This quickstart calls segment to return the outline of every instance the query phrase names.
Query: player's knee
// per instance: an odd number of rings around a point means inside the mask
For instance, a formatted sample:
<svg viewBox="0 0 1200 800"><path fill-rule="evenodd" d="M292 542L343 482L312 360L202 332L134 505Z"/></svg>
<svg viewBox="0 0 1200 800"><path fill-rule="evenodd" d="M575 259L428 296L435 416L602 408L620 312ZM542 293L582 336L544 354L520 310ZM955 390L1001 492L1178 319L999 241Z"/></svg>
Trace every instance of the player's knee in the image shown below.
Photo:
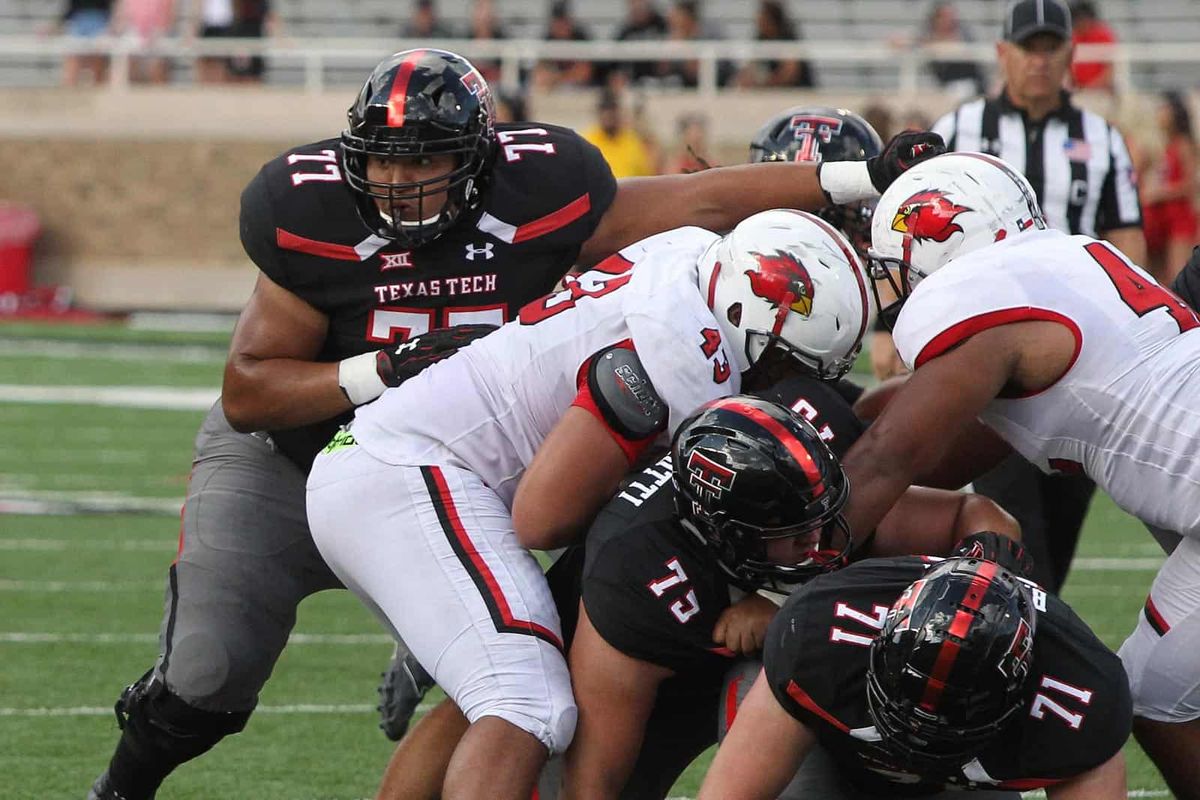
<svg viewBox="0 0 1200 800"><path fill-rule="evenodd" d="M530 682L524 692L508 692L506 697L491 691L466 691L456 700L470 721L474 722L485 716L495 716L534 736L553 754L564 752L573 740L578 714L569 683L550 681L542 683L540 692L535 682Z"/></svg>
<svg viewBox="0 0 1200 800"><path fill-rule="evenodd" d="M203 631L178 636L173 643L167 670L167 683L173 692L193 706L220 712L241 711L251 709L256 705L258 693L270 672L271 659L266 657L264 650L250 641L230 641Z"/></svg>
<svg viewBox="0 0 1200 800"><path fill-rule="evenodd" d="M173 763L181 763L205 752L226 736L241 732L252 711L228 712L215 712L194 707L167 689L161 679L148 673L136 683L127 688L116 705L118 721L126 736L139 742L145 750L160 753L164 759Z"/></svg>
<svg viewBox="0 0 1200 800"><path fill-rule="evenodd" d="M1195 637L1183 633L1194 626L1200 634L1200 614L1193 614L1185 623L1175 626L1164 636L1151 629L1143 617L1139 626L1120 649L1119 653L1129 678L1134 717L1158 722L1179 723L1200 719L1200 669L1195 660Z"/></svg>

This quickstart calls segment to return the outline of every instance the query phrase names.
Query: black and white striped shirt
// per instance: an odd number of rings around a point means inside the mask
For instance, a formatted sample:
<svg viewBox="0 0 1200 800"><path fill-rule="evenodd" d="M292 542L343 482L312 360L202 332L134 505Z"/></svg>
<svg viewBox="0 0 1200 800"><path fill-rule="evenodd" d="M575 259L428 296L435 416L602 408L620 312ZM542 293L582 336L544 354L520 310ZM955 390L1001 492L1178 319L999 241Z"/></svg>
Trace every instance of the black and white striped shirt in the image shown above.
<svg viewBox="0 0 1200 800"><path fill-rule="evenodd" d="M1013 165L1029 179L1050 225L1066 232L1096 237L1114 229L1141 225L1141 213L1131 159L1121 134L1101 116L1071 105L1069 93L1064 92L1061 107L1039 122L1029 121L1023 111L1012 105L1005 91L996 99L974 99L938 120L932 129L944 138L950 151L976 151L998 156Z"/></svg>

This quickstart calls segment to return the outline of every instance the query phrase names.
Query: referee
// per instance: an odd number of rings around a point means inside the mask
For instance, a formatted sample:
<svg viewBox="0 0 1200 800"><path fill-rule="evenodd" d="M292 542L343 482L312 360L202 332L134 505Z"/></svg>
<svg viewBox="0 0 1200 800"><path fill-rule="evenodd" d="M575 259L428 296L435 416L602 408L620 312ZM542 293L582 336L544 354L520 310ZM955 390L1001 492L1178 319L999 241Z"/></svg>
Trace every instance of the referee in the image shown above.
<svg viewBox="0 0 1200 800"><path fill-rule="evenodd" d="M1035 191L1049 224L1066 232L1107 239L1137 263L1144 263L1146 255L1138 196L1128 151L1120 133L1101 117L1072 105L1070 94L1062 89L1072 61L1071 14L1061 0L1020 0L1009 5L1004 20L1003 40L997 43L998 58L1006 83L997 98L971 100L940 119L932 128L944 138L950 150L983 152L998 156L1023 172ZM975 490L994 499L1020 520L1025 544L1037 563L1035 578L1045 587L1057 593L1066 576L1095 485L1084 476L1048 476L1015 454L975 482Z"/></svg>

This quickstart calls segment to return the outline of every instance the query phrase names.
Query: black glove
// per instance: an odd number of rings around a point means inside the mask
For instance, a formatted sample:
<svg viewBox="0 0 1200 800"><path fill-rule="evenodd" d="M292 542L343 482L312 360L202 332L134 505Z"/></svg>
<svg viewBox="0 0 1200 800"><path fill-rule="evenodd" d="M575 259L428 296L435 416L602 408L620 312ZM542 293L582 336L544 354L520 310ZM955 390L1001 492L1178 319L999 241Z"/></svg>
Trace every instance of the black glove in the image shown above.
<svg viewBox="0 0 1200 800"><path fill-rule="evenodd" d="M928 131L906 131L895 135L887 144L880 155L867 160L866 164L872 184L882 194L900 174L915 165L929 159L947 152L945 143L939 134Z"/></svg>
<svg viewBox="0 0 1200 800"><path fill-rule="evenodd" d="M408 340L394 347L378 351L376 355L376 367L379 377L386 386L395 388L427 367L454 354L459 349L497 329L496 325L482 324L456 326L433 330Z"/></svg>
<svg viewBox="0 0 1200 800"><path fill-rule="evenodd" d="M1021 543L1003 535L990 531L971 533L956 545L951 555L958 557L977 558L995 562L1018 575L1029 578L1034 570L1034 562Z"/></svg>

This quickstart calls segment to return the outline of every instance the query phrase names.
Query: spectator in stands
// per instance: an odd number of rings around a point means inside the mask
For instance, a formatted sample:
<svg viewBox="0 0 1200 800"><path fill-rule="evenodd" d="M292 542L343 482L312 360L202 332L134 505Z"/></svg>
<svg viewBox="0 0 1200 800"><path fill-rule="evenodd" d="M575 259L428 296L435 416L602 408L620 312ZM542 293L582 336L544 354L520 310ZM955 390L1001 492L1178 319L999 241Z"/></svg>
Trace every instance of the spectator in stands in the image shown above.
<svg viewBox="0 0 1200 800"><path fill-rule="evenodd" d="M735 77L735 84L740 87L803 88L812 88L815 84L810 62L806 60L790 59L778 59L762 62L752 62L742 67ZM757 9L755 41L796 41L802 38L799 24L790 18L782 0L761 0Z"/></svg>
<svg viewBox="0 0 1200 800"><path fill-rule="evenodd" d="M613 91L606 89L601 92L597 110L597 123L581 133L583 137L599 149L617 178L653 175L655 171L651 154L644 140L626 120L619 96Z"/></svg>
<svg viewBox="0 0 1200 800"><path fill-rule="evenodd" d="M530 120L525 94L515 92L497 91L495 95L496 111L496 123L508 123Z"/></svg>
<svg viewBox="0 0 1200 800"><path fill-rule="evenodd" d="M667 22L650 0L628 0L626 17L620 26L615 37L619 41L640 41L661 39L665 38L668 29ZM657 75L657 65L653 62L624 62L620 70L610 70L610 76L622 75L635 83Z"/></svg>
<svg viewBox="0 0 1200 800"><path fill-rule="evenodd" d="M115 35L128 34L136 38L138 49L144 51L154 46L158 40L168 35L173 25L175 16L175 0L119 0L113 12L112 28ZM130 59L130 81L163 84L168 81L169 63L165 57L154 55L135 55Z"/></svg>
<svg viewBox="0 0 1200 800"><path fill-rule="evenodd" d="M707 118L701 113L685 113L678 117L676 124L678 138L675 151L665 171L670 174L690 173L708 169L711 165L706 158L709 152Z"/></svg>
<svg viewBox="0 0 1200 800"><path fill-rule="evenodd" d="M60 32L72 37L91 39L108 33L111 19L113 0L68 0L61 15L48 32ZM104 83L107 78L108 60L106 56L96 53L75 53L67 56L64 61L63 81L66 86L78 86L85 72L89 74L91 82L96 85Z"/></svg>
<svg viewBox="0 0 1200 800"><path fill-rule="evenodd" d="M455 38L455 33L451 27L443 22L438 16L434 0L414 0L411 17L402 25L400 35L405 38L418 39L436 39Z"/></svg>
<svg viewBox="0 0 1200 800"><path fill-rule="evenodd" d="M193 22L193 29L200 38L226 38L233 35L234 15L234 0L204 0L192 3L193 10L197 12ZM212 56L202 56L197 61L197 81L205 84L218 83L226 83L231 80L228 59L224 57Z"/></svg>
<svg viewBox="0 0 1200 800"><path fill-rule="evenodd" d="M872 102L863 108L862 116L878 133L882 141L886 142L890 140L894 132L894 117L890 108L885 104L878 102Z"/></svg>
<svg viewBox="0 0 1200 800"><path fill-rule="evenodd" d="M246 38L263 38L269 35L274 36L277 32L277 19L270 9L269 0L233 0L234 16L230 31L231 37ZM238 54L229 58L227 68L230 81L240 83L258 83L262 81L265 64L262 56L251 54Z"/></svg>
<svg viewBox="0 0 1200 800"><path fill-rule="evenodd" d="M1188 106L1182 94L1175 90L1163 93L1157 113L1157 123L1165 144L1161 159L1147 177L1147 184L1143 192L1144 210L1144 225L1150 268L1159 282L1168 285L1187 261L1197 238L1197 216L1195 202L1197 190L1197 146Z"/></svg>
<svg viewBox="0 0 1200 800"><path fill-rule="evenodd" d="M928 48L934 56L929 63L930 70L940 87L964 97L984 92L984 80L982 70L976 61L936 57L939 49L944 49L948 45L971 42L973 38L968 28L961 22L954 4L945 0L939 0L931 5L925 21L924 29L915 34L897 34L888 39L894 47L905 49L915 46Z"/></svg>
<svg viewBox="0 0 1200 800"><path fill-rule="evenodd" d="M694 0L676 0L669 11L668 18L668 40L675 41L711 40L724 38L719 28L701 20L700 16L699 3ZM692 88L698 86L699 74L699 60L682 61L660 61L657 70L657 76L664 84ZM724 84L732 69L723 61L718 68L717 83Z"/></svg>
<svg viewBox="0 0 1200 800"><path fill-rule="evenodd" d="M476 0L471 10L469 37L474 40L502 40L508 38L507 33L499 21L492 0ZM473 63L484 78L491 84L499 85L500 73L500 62L496 60L473 59Z"/></svg>
<svg viewBox="0 0 1200 800"><path fill-rule="evenodd" d="M1072 44L1108 44L1117 42L1115 33L1110 26L1099 18L1093 2L1075 2L1070 7L1073 23ZM1071 77L1073 86L1078 89L1113 90L1113 73L1111 61L1079 61L1073 62Z"/></svg>
<svg viewBox="0 0 1200 800"><path fill-rule="evenodd" d="M598 65L588 60L556 60L539 62L533 72L533 85L540 90L550 90L558 88L578 88L590 85L599 71L594 68ZM585 28L575 20L571 12L570 5L566 0L557 0L550 5L549 16L545 39L549 41L585 41L591 38Z"/></svg>

